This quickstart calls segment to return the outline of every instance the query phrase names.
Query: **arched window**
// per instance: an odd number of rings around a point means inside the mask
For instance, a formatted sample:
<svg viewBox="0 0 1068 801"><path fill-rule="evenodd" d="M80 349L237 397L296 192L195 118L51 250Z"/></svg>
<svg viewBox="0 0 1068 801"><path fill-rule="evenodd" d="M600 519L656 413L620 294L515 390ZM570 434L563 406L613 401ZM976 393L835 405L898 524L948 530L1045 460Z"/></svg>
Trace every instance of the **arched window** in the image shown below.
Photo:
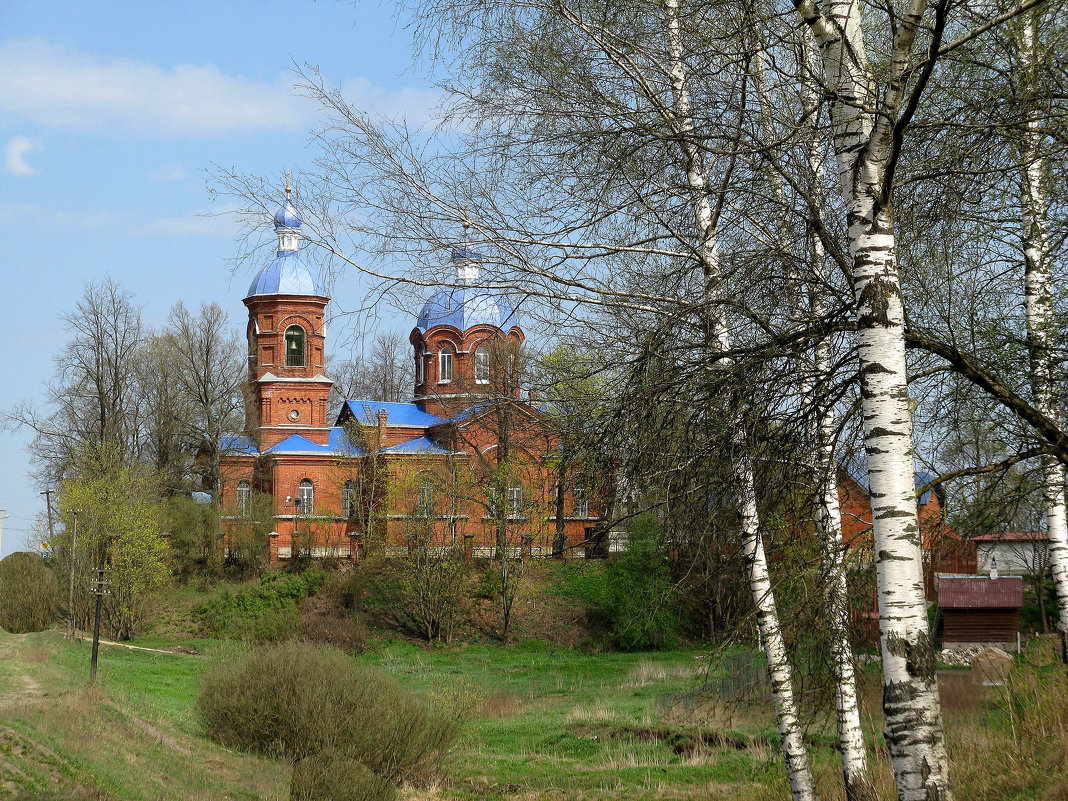
<svg viewBox="0 0 1068 801"><path fill-rule="evenodd" d="M418 377L418 383L423 384L426 379L426 350L425 345L421 343L417 349L416 354Z"/></svg>
<svg viewBox="0 0 1068 801"><path fill-rule="evenodd" d="M299 325L290 325L285 332L285 363L287 367L301 367L305 366L305 332Z"/></svg>
<svg viewBox="0 0 1068 801"><path fill-rule="evenodd" d="M236 500L237 512L239 516L248 517L251 513L251 509L252 491L250 481L243 480L238 483L236 493Z"/></svg>
<svg viewBox="0 0 1068 801"><path fill-rule="evenodd" d="M448 346L443 346L439 353L439 383L451 382L453 378L453 350Z"/></svg>
<svg viewBox="0 0 1068 801"><path fill-rule="evenodd" d="M302 479L299 484L297 502L297 513L303 515L310 515L314 514L314 487L312 481L308 479Z"/></svg>
<svg viewBox="0 0 1068 801"><path fill-rule="evenodd" d="M488 384L490 380L490 354L488 349L483 346L476 348L474 356L475 374L475 380L476 384Z"/></svg>
<svg viewBox="0 0 1068 801"><path fill-rule="evenodd" d="M347 518L355 518L358 512L359 492L356 482L349 480L344 483L342 494L342 515Z"/></svg>

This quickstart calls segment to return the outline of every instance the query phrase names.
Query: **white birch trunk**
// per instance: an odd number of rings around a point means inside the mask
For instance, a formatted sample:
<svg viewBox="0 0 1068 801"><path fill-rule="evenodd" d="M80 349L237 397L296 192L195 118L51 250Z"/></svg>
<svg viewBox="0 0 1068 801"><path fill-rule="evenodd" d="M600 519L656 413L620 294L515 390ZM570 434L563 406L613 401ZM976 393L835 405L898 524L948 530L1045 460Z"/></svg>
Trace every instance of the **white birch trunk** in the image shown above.
<svg viewBox="0 0 1068 801"><path fill-rule="evenodd" d="M811 472L816 478L816 532L821 544L820 574L823 578L836 704L836 716L847 801L854 801L871 796L872 790L867 772L867 753L860 716L849 624L848 594L834 453L835 421L833 406L819 403L814 396L815 386L829 381L832 370L832 355L830 341L824 337L815 345L812 363L802 376L800 390L804 413L814 450L810 457ZM814 180L812 191L817 198L822 195L822 177L825 165L822 138L818 135L819 89L812 79L811 67L815 62L814 39L803 31L805 66L800 83L802 108L806 112L808 141L807 157ZM813 287L809 305L805 308L798 274L786 275L786 287L793 316L798 321L819 321L828 314L825 289L829 284L826 255L821 239L814 233L810 246L810 268ZM766 53L760 46L752 59L753 80L760 107L760 121L765 141L771 143L777 140L766 76ZM786 192L780 175L769 169L772 195L782 210L779 232L782 247L789 252L791 232L786 222Z"/></svg>
<svg viewBox="0 0 1068 801"><path fill-rule="evenodd" d="M749 583L756 609L761 638L767 660L778 728L793 799L797 801L815 801L816 794L794 695L792 671L781 630L761 535L752 463L745 451L745 440L740 421L732 420L733 438L737 447L733 465ZM693 203L698 236L698 255L705 278L706 294L714 321L713 345L722 353L730 351L730 339L720 303L720 263L713 211L701 154L694 140L694 124L679 19L678 0L666 0L667 22L675 130L684 153L688 186Z"/></svg>
<svg viewBox="0 0 1068 801"><path fill-rule="evenodd" d="M835 690L837 723L847 801L874 796L867 767L867 751L861 722L854 667L854 656L850 641L848 590L835 453L836 424L833 403L813 403L813 442L818 450L816 464L819 483L816 527L821 543L821 570L824 582ZM802 80L802 105L809 121L808 163L813 179L812 191L817 199L822 197L822 178L825 167L822 137L818 135L819 91L813 79L816 60L815 43L811 35L802 31L805 75ZM811 294L810 315L812 320L821 320L829 313L825 289L831 284L826 255L821 238L813 232L810 248L813 290ZM830 337L823 337L814 346L812 380L815 385L828 383L834 370Z"/></svg>
<svg viewBox="0 0 1068 801"><path fill-rule="evenodd" d="M1047 225L1047 203L1043 181L1044 165L1041 149L1040 119L1038 113L1033 110L1028 113L1025 136L1024 161L1021 178L1022 194L1022 242L1025 265L1025 300L1032 390L1036 409L1054 420L1060 418L1054 366L1055 328L1050 248ZM1060 631L1068 631L1068 522L1065 504L1065 470L1059 460L1049 455L1042 457L1043 495L1049 538L1049 560L1057 599ZM1038 14L1032 12L1024 23L1019 53L1024 80L1030 83L1033 79L1038 43Z"/></svg>
<svg viewBox="0 0 1068 801"><path fill-rule="evenodd" d="M823 62L822 79L841 99L830 107L841 189L848 205L848 230L856 296L864 445L867 457L877 575L887 741L901 801L949 801L951 792L933 650L924 595L921 547L915 495L912 438L904 342L904 313L896 258L892 201L884 194L883 181L890 156L891 130L902 105L912 45L926 5L916 0L898 21L891 61L891 76L882 98L877 98L867 69L859 3L841 0L829 4L827 18L812 0L795 0L795 5L819 43Z"/></svg>

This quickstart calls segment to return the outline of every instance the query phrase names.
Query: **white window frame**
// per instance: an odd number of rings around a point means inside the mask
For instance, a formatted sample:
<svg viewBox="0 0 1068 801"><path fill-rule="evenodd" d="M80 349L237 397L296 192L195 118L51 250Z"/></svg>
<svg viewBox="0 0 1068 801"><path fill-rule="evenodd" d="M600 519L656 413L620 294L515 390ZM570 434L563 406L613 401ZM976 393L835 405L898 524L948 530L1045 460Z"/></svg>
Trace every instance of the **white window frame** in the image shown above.
<svg viewBox="0 0 1068 801"><path fill-rule="evenodd" d="M426 349L425 344L420 344L417 353L418 369L419 383L422 384L426 382Z"/></svg>
<svg viewBox="0 0 1068 801"><path fill-rule="evenodd" d="M343 484L342 493L342 516L346 518L351 518L355 517L358 509L359 490L356 482L350 479Z"/></svg>
<svg viewBox="0 0 1068 801"><path fill-rule="evenodd" d="M576 485L573 490L573 495L574 517L579 518L589 518L589 501L587 491L585 487L580 485Z"/></svg>
<svg viewBox="0 0 1068 801"><path fill-rule="evenodd" d="M419 484L418 497L418 514L422 517L431 517L434 511L434 483L429 479L422 479Z"/></svg>
<svg viewBox="0 0 1068 801"><path fill-rule="evenodd" d="M237 514L242 517L248 517L251 513L252 489L250 481L242 480L238 484L236 490L236 500Z"/></svg>
<svg viewBox="0 0 1068 801"><path fill-rule="evenodd" d="M490 351L484 346L478 346L474 352L474 363L475 383L485 385L490 383Z"/></svg>
<svg viewBox="0 0 1068 801"><path fill-rule="evenodd" d="M298 499L298 514L302 516L309 516L314 515L315 503L314 494L314 483L309 479L306 478L301 480L298 486L297 501Z"/></svg>
<svg viewBox="0 0 1068 801"><path fill-rule="evenodd" d="M507 512L510 519L522 517L523 508L523 489L521 485L514 485L507 488Z"/></svg>
<svg viewBox="0 0 1068 801"><path fill-rule="evenodd" d="M451 383L454 375L454 352L450 346L446 345L439 350L439 379L438 383Z"/></svg>

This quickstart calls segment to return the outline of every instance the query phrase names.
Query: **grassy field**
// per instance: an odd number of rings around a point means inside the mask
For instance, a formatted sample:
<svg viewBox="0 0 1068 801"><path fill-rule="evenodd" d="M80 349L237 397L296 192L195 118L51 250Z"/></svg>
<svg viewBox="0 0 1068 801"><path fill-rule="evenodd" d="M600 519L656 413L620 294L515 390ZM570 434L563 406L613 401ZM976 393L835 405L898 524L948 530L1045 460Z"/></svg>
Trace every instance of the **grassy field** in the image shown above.
<svg viewBox="0 0 1068 801"><path fill-rule="evenodd" d="M535 643L428 650L406 642L376 645L354 659L379 667L462 722L462 738L447 761L446 775L431 786L406 790L408 799L724 799L758 801L789 798L768 702L757 687L752 705L744 702L739 675L760 665L740 650L709 674L709 659L700 650L643 654L587 653ZM286 764L226 751L203 737L192 709L201 672L245 647L225 641L179 639L198 654L166 653L103 645L100 689L88 691L89 644L68 642L56 631L17 636L0 633L0 795L44 799L286 799L290 772ZM971 684L966 673L950 676L944 691L950 749L959 798L1010 799L1068 799L1068 685L1062 668L1050 665L1018 672L1006 700ZM807 737L823 799L842 798L830 717L825 713L813 716ZM880 797L893 797L885 757L874 735L871 742ZM871 674L865 711L872 733L881 729L877 706L878 682ZM137 645L174 647L177 641L157 635Z"/></svg>

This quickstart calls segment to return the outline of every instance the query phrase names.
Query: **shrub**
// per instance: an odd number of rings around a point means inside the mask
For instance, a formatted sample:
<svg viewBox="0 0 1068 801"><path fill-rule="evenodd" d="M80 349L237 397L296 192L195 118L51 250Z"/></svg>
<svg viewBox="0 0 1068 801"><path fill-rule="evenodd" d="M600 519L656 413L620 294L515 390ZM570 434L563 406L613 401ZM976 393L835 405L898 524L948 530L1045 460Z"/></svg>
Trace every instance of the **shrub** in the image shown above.
<svg viewBox="0 0 1068 801"><path fill-rule="evenodd" d="M565 592L584 601L609 620L612 640L616 647L628 650L641 650L670 647L675 643L683 625L678 593L671 577L670 564L659 525L652 513L635 518L629 533L628 550L612 556L603 571L589 570L569 576Z"/></svg>
<svg viewBox="0 0 1068 801"><path fill-rule="evenodd" d="M357 798L390 799L394 788L399 782L423 780L439 768L442 756L456 739L456 728L452 723L429 711L419 700L401 688L393 679L371 668L359 666L339 651L291 641L254 651L242 659L222 664L204 676L197 700L197 712L209 736L225 746L288 759L295 764L290 798Z"/></svg>
<svg viewBox="0 0 1068 801"><path fill-rule="evenodd" d="M58 594L57 580L53 572L39 555L26 552L12 553L0 562L0 627L11 633L23 633L43 630L53 622L57 608Z"/></svg>
<svg viewBox="0 0 1068 801"><path fill-rule="evenodd" d="M194 616L198 622L214 635L226 638L258 642L268 642L283 639L296 631L298 623L297 603L320 589L328 576L323 570L312 569L299 574L273 572L263 575L259 585L236 593L224 592L212 600L199 605L194 610Z"/></svg>

